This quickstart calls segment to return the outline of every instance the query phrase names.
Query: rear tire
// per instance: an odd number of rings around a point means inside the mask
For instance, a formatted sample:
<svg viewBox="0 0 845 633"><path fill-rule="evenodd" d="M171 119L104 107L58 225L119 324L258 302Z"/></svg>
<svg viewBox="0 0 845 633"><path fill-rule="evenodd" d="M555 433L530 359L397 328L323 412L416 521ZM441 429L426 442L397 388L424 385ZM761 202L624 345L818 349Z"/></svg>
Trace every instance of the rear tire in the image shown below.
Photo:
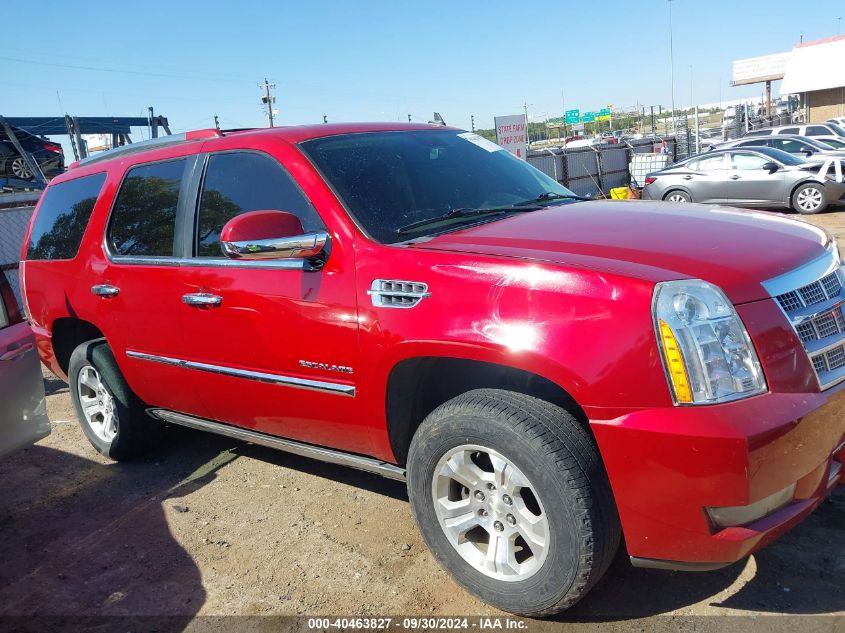
<svg viewBox="0 0 845 633"><path fill-rule="evenodd" d="M23 157L19 156L12 160L10 168L12 175L19 179L28 180L32 179L33 175L26 160Z"/></svg>
<svg viewBox="0 0 845 633"><path fill-rule="evenodd" d="M826 193L823 185L816 183L806 183L801 185L793 192L792 199L792 208L799 213L806 215L815 214L824 210L827 206Z"/></svg>
<svg viewBox="0 0 845 633"><path fill-rule="evenodd" d="M663 200L668 202L679 203L688 203L692 202L691 196L687 193L681 190L674 190L669 192L664 196Z"/></svg>
<svg viewBox="0 0 845 633"><path fill-rule="evenodd" d="M498 389L478 389L463 394L436 408L423 422L411 442L407 467L409 496L415 520L432 553L460 585L489 604L512 613L536 617L552 615L572 606L594 586L614 558L620 539L620 529L611 490L597 449L588 431L566 410L536 398Z"/></svg>
<svg viewBox="0 0 845 633"><path fill-rule="evenodd" d="M97 451L117 461L130 459L139 455L159 444L163 436L164 426L162 422L150 418L146 413L144 404L132 391L121 374L110 348L104 339L82 343L73 352L70 358L68 373L70 391L77 417L84 434Z"/></svg>

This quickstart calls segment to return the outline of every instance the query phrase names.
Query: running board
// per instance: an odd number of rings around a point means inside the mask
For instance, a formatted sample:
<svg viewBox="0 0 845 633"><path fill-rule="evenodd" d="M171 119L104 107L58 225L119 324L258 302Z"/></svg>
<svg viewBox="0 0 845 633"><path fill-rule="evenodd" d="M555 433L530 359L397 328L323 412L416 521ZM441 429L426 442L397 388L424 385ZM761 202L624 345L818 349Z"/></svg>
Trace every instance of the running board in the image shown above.
<svg viewBox="0 0 845 633"><path fill-rule="evenodd" d="M165 409L152 408L147 410L148 414L162 421L203 431L211 432L244 441L276 449L301 456L377 474L387 478L404 482L406 479L405 470L395 465L372 458L290 440L218 422L195 417Z"/></svg>

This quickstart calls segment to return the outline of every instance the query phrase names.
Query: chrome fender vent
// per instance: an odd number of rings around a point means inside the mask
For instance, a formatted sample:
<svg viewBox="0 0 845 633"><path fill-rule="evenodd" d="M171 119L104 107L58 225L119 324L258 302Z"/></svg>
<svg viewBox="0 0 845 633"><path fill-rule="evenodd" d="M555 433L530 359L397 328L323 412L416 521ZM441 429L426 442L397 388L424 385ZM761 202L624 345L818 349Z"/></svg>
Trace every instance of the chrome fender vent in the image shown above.
<svg viewBox="0 0 845 633"><path fill-rule="evenodd" d="M368 292L375 307L403 308L414 308L422 299L430 296L427 284L419 282L377 279L372 282L371 288Z"/></svg>

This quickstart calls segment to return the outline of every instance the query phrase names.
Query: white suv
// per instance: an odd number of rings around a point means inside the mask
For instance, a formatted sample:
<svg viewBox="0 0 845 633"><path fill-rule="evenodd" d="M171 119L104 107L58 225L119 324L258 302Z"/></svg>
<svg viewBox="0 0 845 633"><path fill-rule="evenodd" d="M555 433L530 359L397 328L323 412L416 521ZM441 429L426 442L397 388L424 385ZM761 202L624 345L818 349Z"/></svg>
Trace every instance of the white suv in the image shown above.
<svg viewBox="0 0 845 633"><path fill-rule="evenodd" d="M763 136L787 134L798 135L810 137L827 142L830 140L837 142L836 147L840 143L845 143L845 129L838 123L832 121L828 121L824 123L816 123L796 125L788 125L749 131L743 137L756 136Z"/></svg>

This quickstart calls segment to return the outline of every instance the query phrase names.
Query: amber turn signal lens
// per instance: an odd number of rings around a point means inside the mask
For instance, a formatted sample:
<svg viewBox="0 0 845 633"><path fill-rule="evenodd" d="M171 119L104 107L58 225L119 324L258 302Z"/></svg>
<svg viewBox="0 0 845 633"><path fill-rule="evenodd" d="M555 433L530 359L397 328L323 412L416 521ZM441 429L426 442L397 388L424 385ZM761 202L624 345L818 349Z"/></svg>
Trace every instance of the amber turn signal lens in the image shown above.
<svg viewBox="0 0 845 633"><path fill-rule="evenodd" d="M692 402L692 397L686 367L684 363L683 357L674 334L672 330L668 324L662 320L659 320L659 324L660 336L666 361L667 367L677 402L682 403L688 403Z"/></svg>

